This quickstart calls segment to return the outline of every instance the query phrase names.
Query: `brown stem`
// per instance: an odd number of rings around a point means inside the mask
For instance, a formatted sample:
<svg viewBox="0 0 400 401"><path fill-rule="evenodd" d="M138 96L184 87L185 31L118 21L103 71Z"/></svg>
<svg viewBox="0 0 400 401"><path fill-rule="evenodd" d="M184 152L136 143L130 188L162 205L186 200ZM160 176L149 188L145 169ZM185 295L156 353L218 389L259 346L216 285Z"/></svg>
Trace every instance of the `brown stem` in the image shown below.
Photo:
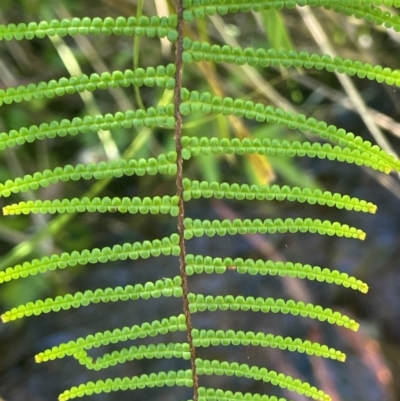
<svg viewBox="0 0 400 401"><path fill-rule="evenodd" d="M180 111L181 99L182 77L183 62L182 58L183 50L183 27L184 23L183 16L183 0L177 0L177 7L178 27L177 25L178 37L176 47L176 67L174 95L175 115L175 144L177 155L177 169L176 184L179 201L178 227L180 251L179 259L180 273L182 281L183 299L183 308L185 316L187 329L187 337L190 349L192 374L194 395L193 396L193 401L198 401L198 378L196 366L196 350L193 342L192 331L191 314L189 309L187 277L186 270L186 255L184 233L184 211L183 188L183 169L182 146L181 140L182 134L182 115Z"/></svg>

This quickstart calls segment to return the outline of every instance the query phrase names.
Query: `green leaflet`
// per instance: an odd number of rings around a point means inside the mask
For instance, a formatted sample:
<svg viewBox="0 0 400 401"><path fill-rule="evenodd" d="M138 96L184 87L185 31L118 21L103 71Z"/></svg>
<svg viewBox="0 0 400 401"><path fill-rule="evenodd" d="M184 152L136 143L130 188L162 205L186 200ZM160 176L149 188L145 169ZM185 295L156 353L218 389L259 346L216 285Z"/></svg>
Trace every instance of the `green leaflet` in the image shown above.
<svg viewBox="0 0 400 401"><path fill-rule="evenodd" d="M129 110L125 112L118 112L114 114L99 115L95 116L86 116L83 118L76 117L71 120L53 121L49 123L43 123L38 126L34 125L5 133L5 132L0 133L0 150L10 147L47 138L63 137L69 135L76 135L80 133L86 134L91 132L95 133L101 130L108 130L122 127L126 129L146 127L151 128L158 126L164 128L173 128L175 125L175 120L173 116L174 108L173 104L166 107L160 106L156 108L151 107L146 110L140 110L135 111Z"/></svg>
<svg viewBox="0 0 400 401"><path fill-rule="evenodd" d="M355 198L351 198L347 195L343 195L336 193L332 194L330 191L313 190L309 188L290 187L286 185L282 186L276 185L269 186L265 185L232 184L226 183L210 182L204 181L200 182L196 180L192 181L186 178L183 180L184 190L184 200L188 201L192 199L207 198L214 197L218 199L257 200L274 200L281 201L286 200L294 202L295 201L302 203L306 202L312 205L317 204L342 209L366 212L367 213L375 213L377 208L373 203Z"/></svg>
<svg viewBox="0 0 400 401"><path fill-rule="evenodd" d="M170 64L166 66L149 67L145 70L141 68L135 70L115 71L111 73L105 72L100 75L95 73L89 75L83 75L78 77L64 78L47 82L40 82L38 85L30 84L26 86L10 87L5 90L0 89L0 106L3 104L10 104L14 102L30 101L33 99L51 98L55 96L63 96L66 94L80 93L86 91L105 90L111 88L135 86L146 86L150 87L155 86L171 89L175 88L175 65Z"/></svg>
<svg viewBox="0 0 400 401"><path fill-rule="evenodd" d="M166 237L159 240L136 242L132 244L127 243L120 245L115 245L111 248L107 247L100 249L96 248L91 250L86 249L80 252L76 251L69 253L65 252L60 255L55 254L48 257L46 256L40 259L34 259L30 262L25 262L8 268L4 271L0 271L0 284L8 281L26 277L40 273L44 273L50 270L64 269L70 266L100 263L105 263L109 261L144 258L155 257L162 255L179 255L180 251L179 242L179 236L173 233L170 237Z"/></svg>
<svg viewBox="0 0 400 401"><path fill-rule="evenodd" d="M184 15L184 19L189 22L196 18L203 18L206 16L212 16L216 14L225 15L229 13L246 12L252 11L259 12L262 10L275 9L280 10L284 8L294 8L297 6L322 7L328 10L332 9L337 12L349 16L353 16L359 19L364 19L379 26L382 25L389 29L393 29L398 33L400 30L400 17L396 14L392 14L388 11L376 7L382 4L399 7L400 5L399 0L385 2L380 0L377 1L373 0L353 0L349 2L342 0L235 0L184 0L185 10Z"/></svg>
<svg viewBox="0 0 400 401"><path fill-rule="evenodd" d="M185 51L182 57L186 63L204 61L213 61L217 63L225 62L240 65L247 64L251 66L271 67L281 67L290 68L290 67L321 70L325 69L329 72L335 71L340 73L376 81L380 83L384 82L389 85L400 86L400 70L393 70L389 68L384 68L379 65L374 66L369 63L363 63L358 60L344 59L338 56L333 58L328 55L311 54L305 51L299 52L292 50L290 51L278 50L271 48L267 50L262 49L231 47L227 45L222 46L196 41L192 42L187 37L184 42Z"/></svg>
<svg viewBox="0 0 400 401"><path fill-rule="evenodd" d="M265 233L284 233L288 232L293 233L304 233L308 232L323 235L335 236L364 240L366 235L362 230L343 224L337 222L323 221L317 219L305 218L307 219L298 218L294 219L290 218L283 220L279 218L275 219L266 219L263 221L259 219L253 220L247 219L243 220L239 219L231 220L226 219L221 221L217 220L212 221L186 218L184 223L185 225L185 239L189 240L194 237L200 237L204 235L211 237L215 235L221 236L225 235Z"/></svg>
<svg viewBox="0 0 400 401"><path fill-rule="evenodd" d="M159 197L157 196L152 198L148 197L142 198L137 197L131 198L126 197L122 198L112 198L106 197L102 198L96 197L92 199L85 197L81 199L75 198L71 199L53 200L41 200L21 202L3 207L3 215L14 215L34 213L64 213L87 212L98 212L102 213L109 212L115 212L136 214L137 213L145 214L149 213L154 214L169 214L176 216L179 210L178 205L179 199L176 195L172 197L168 196Z"/></svg>
<svg viewBox="0 0 400 401"><path fill-rule="evenodd" d="M87 17L81 19L77 18L58 20L54 19L50 21L32 22L28 24L22 23L18 24L0 25L0 40L5 40L9 41L14 39L19 40L26 39L30 40L35 37L42 38L57 35L61 36L88 35L112 34L129 36L136 35L141 36L145 35L151 37L157 36L161 38L166 37L171 41L175 41L177 37L177 32L175 28L177 24L177 20L176 16L172 15L168 18L154 16L150 18L143 16L138 19L134 17L125 18L123 17L114 18L108 17L104 19L96 18L91 19Z"/></svg>

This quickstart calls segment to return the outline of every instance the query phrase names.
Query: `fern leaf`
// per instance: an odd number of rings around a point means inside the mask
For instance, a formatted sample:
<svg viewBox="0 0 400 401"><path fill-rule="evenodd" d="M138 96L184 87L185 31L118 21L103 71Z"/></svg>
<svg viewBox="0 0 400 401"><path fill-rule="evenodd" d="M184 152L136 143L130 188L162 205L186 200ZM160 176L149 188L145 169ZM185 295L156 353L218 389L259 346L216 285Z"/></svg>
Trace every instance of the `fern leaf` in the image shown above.
<svg viewBox="0 0 400 401"><path fill-rule="evenodd" d="M130 36L134 35L163 38L167 36L170 41L176 41L178 34L176 30L177 22L177 18L175 14L168 17L161 17L153 16L150 18L146 16L125 18L121 16L115 19L110 17L103 19L97 17L92 19L87 17L81 19L77 18L59 20L55 19L48 21L35 22L3 25L0 25L0 40L5 40L9 41L14 39L19 40L26 39L30 40L36 37L40 38L57 35L63 37L69 35L73 36L78 35L87 35L91 34L96 35L104 34L108 35L112 34Z"/></svg>
<svg viewBox="0 0 400 401"><path fill-rule="evenodd" d="M255 380L260 380L282 388L287 388L288 390L296 392L316 400L325 401L331 401L331 397L315 387L286 375L255 366L250 366L246 364L239 365L237 362L230 363L226 361L222 362L215 360L203 360L197 357L196 362L197 371L199 375L223 375L241 377L251 378Z"/></svg>
<svg viewBox="0 0 400 401"><path fill-rule="evenodd" d="M120 112L113 114L98 115L94 117L90 116L86 116L83 118L76 117L72 120L64 119L60 121L53 121L49 123L43 123L39 126L33 125L29 127L24 127L17 130L12 130L8 133L4 132L0 133L0 150L10 147L47 138L63 137L69 135L76 135L79 133L99 132L101 130L108 130L122 127L128 129L135 127L140 128L144 126L151 128L158 126L164 128L173 128L175 125L175 120L173 116L174 110L173 105L155 107L143 110Z"/></svg>
<svg viewBox="0 0 400 401"><path fill-rule="evenodd" d="M122 198L112 198L106 197L102 198L96 197L92 199L85 197L81 199L75 198L71 199L53 200L40 200L21 202L3 207L3 215L14 215L34 213L48 213L52 214L57 213L94 212L98 212L102 213L109 212L115 212L137 214L135 213L148 214L170 214L173 216L177 216L179 209L178 204L179 200L178 196L165 196L161 197L157 196L152 198L148 197L141 198L137 197L130 198L126 197Z"/></svg>
<svg viewBox="0 0 400 401"><path fill-rule="evenodd" d="M376 205L370 202L356 198L352 198L347 195L342 195L338 193L333 194L329 191L313 190L309 188L304 188L274 185L270 186L264 185L233 184L191 180L185 178L183 182L184 188L184 200L188 201L192 199L207 198L214 197L218 199L224 198L242 200L274 200L281 201L286 200L294 202L295 201L302 203L306 202L312 205L317 204L342 209L366 212L367 213L375 213L377 209Z"/></svg>
<svg viewBox="0 0 400 401"><path fill-rule="evenodd" d="M368 141L364 141L362 138L344 130L317 120L313 118L307 118L303 115L285 111L282 109L242 100L243 99L222 98L218 96L214 96L207 92L201 93L184 89L181 94L183 100L180 109L184 116L192 112L198 112L228 115L234 115L238 117L244 117L248 119L255 119L260 122L277 123L292 129L298 129L303 132L308 132L313 135L317 135L323 139L354 149L359 150L361 154L369 155L370 161L379 165L383 168L384 172L388 173L393 169L400 170L400 162L383 150L377 146ZM190 139L183 137L182 140L190 144Z"/></svg>
<svg viewBox="0 0 400 401"><path fill-rule="evenodd" d="M388 11L370 6L376 2L373 0L352 0L351 2L342 0L240 0L184 0L185 9L184 18L187 22L191 22L195 18L203 18L206 16L212 16L216 14L225 15L229 13L246 12L252 11L259 12L263 10L289 8L294 8L297 6L322 7L326 9L332 9L336 12L349 16L353 16L358 19L364 19L379 26L382 25L389 29L393 28L396 32L400 32L400 17L396 14L392 14ZM394 0L391 4L399 4L398 0ZM375 4L380 4L380 0Z"/></svg>
<svg viewBox="0 0 400 401"><path fill-rule="evenodd" d="M290 67L321 70L325 69L329 72L335 72L352 76L356 75L360 78L366 78L390 85L400 86L400 70L393 70L389 68L384 68L379 65L374 66L369 63L363 63L358 60L344 59L338 56L333 58L328 55L311 54L305 51L299 52L293 50L287 51L270 48L266 50L262 48L256 49L250 47L243 49L239 47L212 45L206 42L192 41L185 37L184 44L185 51L183 57L185 63L206 61L220 63L225 62L240 65L246 64L253 66L270 67L268 66L290 68Z"/></svg>
<svg viewBox="0 0 400 401"><path fill-rule="evenodd" d="M147 387L160 387L165 386L169 387L174 386L180 386L193 387L192 373L190 368L186 370L183 370L146 374L129 378L128 377L102 380L79 385L63 392L59 397L59 401L66 401L70 399L77 398L94 394L109 393L112 391L141 389Z"/></svg>
<svg viewBox="0 0 400 401"><path fill-rule="evenodd" d="M263 395L256 393L245 393L228 391L220 389L207 388L203 387L199 387L199 401L289 401L285 398L273 396Z"/></svg>
<svg viewBox="0 0 400 401"><path fill-rule="evenodd" d="M70 266L100 263L105 263L109 261L144 258L155 257L162 255L171 255L178 256L180 251L178 234L173 234L169 237L165 237L159 240L130 243L125 243L121 245L115 245L111 248L105 247L101 249L95 248L91 250L86 249L80 252L74 251L70 253L65 252L59 255L56 254L27 262L12 267L8 267L5 271L0 271L0 284L8 281L26 277L52 270L60 269L64 269Z"/></svg>
<svg viewBox="0 0 400 401"><path fill-rule="evenodd" d="M67 356L73 356L79 359L82 355L86 355L86 351L106 345L110 343L116 343L120 341L134 340L138 338L153 337L162 334L179 331L183 332L187 330L185 317L182 313L181 315L165 318L159 321L146 322L140 325L135 325L131 327L125 327L111 331L107 331L93 335L89 335L84 338L79 338L74 341L72 340L67 343L63 343L41 352L35 356L35 360L39 363L48 361Z"/></svg>
<svg viewBox="0 0 400 401"><path fill-rule="evenodd" d="M79 164L75 166L69 165L62 167L57 167L53 170L48 169L41 172L37 172L32 175L25 175L23 178L19 177L14 180L7 180L4 184L0 183L0 197L9 197L12 193L26 192L30 190L36 190L41 187L46 187L61 181L66 182L71 180L76 181L82 179L86 180L93 179L100 180L100 179L135 175L142 176L146 174L153 175L158 173L172 175L176 174L176 152L170 152L167 154L161 154L157 158L141 159L137 160L133 159L128 160L120 159L115 161L101 162L97 164Z"/></svg>
<svg viewBox="0 0 400 401"><path fill-rule="evenodd" d="M268 260L266 261L259 259L259 260L236 258L213 258L209 256L194 255L188 254L186 257L186 271L188 275L199 274L205 273L210 274L215 273L222 274L229 270L236 270L239 274L262 275L269 275L273 276L278 275L282 277L296 277L301 279L316 280L320 282L332 283L364 293L368 293L368 285L362 281L350 276L346 273L310 265L306 264Z"/></svg>
<svg viewBox="0 0 400 401"><path fill-rule="evenodd" d="M1 315L1 318L4 323L25 317L33 316L37 316L43 313L57 312L61 310L67 310L71 308L77 308L90 305L92 303L102 303L143 299L166 297L182 297L181 277L177 276L172 279L168 278L154 282L148 282L144 284L129 285L125 287L108 288L104 289L88 290L83 293L79 292L62 296L58 296L54 299L50 298L43 300L39 300L15 307Z"/></svg>
<svg viewBox="0 0 400 401"><path fill-rule="evenodd" d="M294 219L290 218L283 220L279 218L275 219L266 219L263 221L259 219L252 220L248 219L243 220L239 219L231 220L226 219L221 221L217 220L212 221L186 218L184 222L185 226L185 231L184 235L187 240L205 235L211 237L215 235L223 236L227 234L231 235L240 234L252 234L259 233L263 234L268 233L284 233L288 232L293 233L299 232L304 233L308 232L323 235L335 236L364 240L366 235L362 230L343 224L337 222L323 221L317 219L305 218L307 219L298 218Z"/></svg>
<svg viewBox="0 0 400 401"><path fill-rule="evenodd" d="M325 309L318 305L306 304L300 301L296 302L292 300L275 299L270 297L265 299L263 298L246 297L240 296L234 297L230 295L226 296L215 296L189 293L188 297L189 301L189 306L191 313L200 312L207 310L213 311L218 310L226 310L230 309L236 311L238 310L268 313L280 313L298 315L321 321L326 321L331 324L335 324L356 331L358 330L359 324L354 320L345 315L343 315L339 312L334 312L329 308Z"/></svg>
<svg viewBox="0 0 400 401"><path fill-rule="evenodd" d="M203 330L193 329L192 334L194 343L196 347L202 346L203 347L223 345L223 346L232 345L257 346L277 348L284 350L295 351L337 360L344 362L346 355L342 352L318 343L313 343L307 340L303 342L300 338L293 339L289 337L284 338L280 336L275 336L272 334L266 334L262 332L255 333L250 331L248 332L228 330L229 331L219 330Z"/></svg>
<svg viewBox="0 0 400 401"><path fill-rule="evenodd" d="M55 96L63 96L66 94L80 93L85 91L89 91L93 92L97 89L105 90L110 88L127 87L131 85L152 87L155 85L169 89L175 88L175 64L170 64L166 66L150 67L145 70L141 68L135 70L115 71L111 73L105 72L100 75L95 73L90 75L82 75L78 77L64 78L47 82L41 82L36 85L31 83L27 86L9 87L6 90L0 89L0 106L3 104L10 104L14 102L30 101L33 99L51 98Z"/></svg>

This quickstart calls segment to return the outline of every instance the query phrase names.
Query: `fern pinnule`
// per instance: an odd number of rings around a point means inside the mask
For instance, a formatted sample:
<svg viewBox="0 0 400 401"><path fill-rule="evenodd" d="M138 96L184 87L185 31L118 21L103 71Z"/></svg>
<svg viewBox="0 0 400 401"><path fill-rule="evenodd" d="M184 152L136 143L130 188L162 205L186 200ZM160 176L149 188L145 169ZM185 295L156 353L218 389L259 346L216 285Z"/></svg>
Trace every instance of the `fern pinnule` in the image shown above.
<svg viewBox="0 0 400 401"><path fill-rule="evenodd" d="M184 188L184 200L188 201L192 199L209 198L223 199L252 200L265 200L270 201L274 200L281 201L287 200L292 202L296 201L302 203L306 202L312 205L316 204L323 205L340 209L353 210L358 212L375 213L377 209L376 205L370 202L346 195L315 189L295 187L291 187L287 185L281 186L275 184L270 186L266 185L231 184L227 183L223 183L193 180L185 178L183 182Z"/></svg>
<svg viewBox="0 0 400 401"><path fill-rule="evenodd" d="M183 16L186 22L190 22L197 18L203 18L207 16L212 16L216 14L225 15L229 13L246 12L252 11L257 12L264 10L274 9L279 10L283 8L294 8L297 6L322 7L328 10L332 9L336 12L349 16L353 16L358 19L364 19L379 26L382 25L399 33L400 29L400 18L397 14L393 14L389 11L381 9L374 5L382 3L378 0L377 4L374 0L353 0L349 2L341 0L248 0L244 1L240 0L184 0L185 10ZM398 0L388 3L392 5L395 4L399 5Z"/></svg>
<svg viewBox="0 0 400 401"><path fill-rule="evenodd" d="M206 310L213 311L218 310L249 311L267 313L279 313L297 315L321 321L326 321L331 324L342 326L353 331L357 331L360 325L353 319L336 311L335 313L329 308L324 308L319 305L307 304L301 301L297 302L291 299L286 301L282 299L264 298L245 297L241 296L234 297L230 295L224 296L216 296L197 294L189 294L189 304L191 313L201 312Z"/></svg>
<svg viewBox="0 0 400 401"><path fill-rule="evenodd" d="M322 55L315 53L311 54L305 51L298 52L294 50L287 51L270 48L266 50L262 48L255 49L251 47L243 49L239 47L233 47L226 45L221 46L205 42L193 41L193 42L186 38L184 42L185 51L183 57L185 63L208 61L219 63L225 62L235 64L240 66L246 64L252 66L271 67L279 67L290 68L290 67L320 70L324 69L330 72L336 72L349 75L376 81L380 83L384 82L388 85L400 86L400 70L394 70L377 65L374 66L369 63L363 63L358 60L344 59L338 56L333 58L329 55Z"/></svg>
<svg viewBox="0 0 400 401"><path fill-rule="evenodd" d="M65 78L61 78L57 81L53 80L36 84L30 84L26 86L8 87L6 90L0 89L0 105L5 104L17 103L34 99L51 98L68 94L80 93L86 91L104 90L112 88L133 86L162 87L172 90L175 85L174 73L175 75L175 64L170 64L166 66L149 67L146 69L140 68L133 70L106 72L99 74L94 73L89 76L85 74L77 77Z"/></svg>
<svg viewBox="0 0 400 401"><path fill-rule="evenodd" d="M269 260L265 261L260 259L256 260L252 259L232 258L213 258L209 256L187 254L186 259L186 271L189 276L195 274L200 274L204 273L209 274L222 274L232 269L240 274L281 276L282 277L295 277L302 279L314 280L321 282L332 283L364 293L368 293L368 285L364 282L346 273L307 264Z"/></svg>
<svg viewBox="0 0 400 401"><path fill-rule="evenodd" d="M286 398L271 396L265 394L253 393L245 393L237 392L233 393L232 391L228 390L217 389L211 388L199 387L199 401L288 401Z"/></svg>
<svg viewBox="0 0 400 401"><path fill-rule="evenodd" d="M43 123L38 126L34 125L16 130L12 130L8 133L4 132L0 133L0 150L29 142L33 142L36 140L41 140L48 138L62 137L82 133L86 134L91 132L96 133L102 130L116 129L121 127L127 129L134 127L138 128L145 127L151 128L155 127L168 128L173 128L175 124L175 120L173 116L174 106L170 104L166 106L151 107L146 110L138 109L137 111L129 110L125 112L117 112L114 114L109 113L104 115L90 116L88 115L82 118L76 117L71 120L65 119L48 123Z"/></svg>
<svg viewBox="0 0 400 401"><path fill-rule="evenodd" d="M177 216L179 210L178 205L179 199L176 195L171 197L167 195L162 197L156 196L152 198L148 197L141 198L137 197L130 198L126 197L120 198L117 197L113 198L106 197L102 198L98 197L91 199L87 197L79 198L57 200L40 200L21 202L3 207L3 215L14 215L36 213L53 213L98 212L102 213L109 212L129 213L134 214L138 213L143 214L169 214L172 216Z"/></svg>
<svg viewBox="0 0 400 401"><path fill-rule="evenodd" d="M112 343L116 343L121 341L134 340L138 338L154 337L160 334L164 334L179 331L183 332L187 330L185 315L179 315L143 323L140 325L134 325L130 327L117 328L111 331L108 330L102 333L99 332L94 335L90 334L83 338L79 338L76 340L72 340L66 343L62 343L58 345L39 353L35 357L36 362L40 363L52 360L66 356L72 356L78 359L82 357L87 351L93 348L97 348Z"/></svg>
<svg viewBox="0 0 400 401"><path fill-rule="evenodd" d="M7 180L4 184L0 184L0 197L8 197L14 194L31 190L35 190L41 187L45 187L58 182L77 181L81 179L88 180L93 179L100 180L100 179L135 175L142 176L146 174L152 175L163 174L174 175L176 172L176 152L170 152L167 154L160 154L156 158L142 159L131 159L127 160L121 159L104 162L84 164L77 164L76 166L68 165L51 170L47 169L42 172L37 172L32 175L27 175L19 177L14 180Z"/></svg>
<svg viewBox="0 0 400 401"><path fill-rule="evenodd" d="M354 227L350 227L346 224L342 224L337 222L323 221L317 219L305 218L307 219L299 218L294 219L290 218L283 220L281 218L260 220L261 219L249 220L251 219L217 220L212 221L187 218L185 220L185 239L189 240L194 237L200 237L204 235L211 237L215 235L223 236L226 235L266 233L274 234L275 233L284 233L288 232L293 233L307 233L317 233L323 235L343 237L364 240L366 236L365 232Z"/></svg>
<svg viewBox="0 0 400 401"><path fill-rule="evenodd" d="M70 389L63 392L59 397L59 401L68 401L69 399L78 398L94 394L105 393L109 393L112 391L141 389L147 387L152 388L165 386L169 387L174 386L180 386L193 387L193 383L191 369L183 370L164 372L152 373L148 375L144 374L130 378L126 377L120 378L102 380L98 380L95 382L89 382Z"/></svg>
<svg viewBox="0 0 400 401"><path fill-rule="evenodd" d="M162 38L167 37L172 42L177 39L177 18L175 14L168 17L163 17L153 16L150 18L146 16L142 16L138 18L132 16L127 18L121 16L116 18L107 17L103 19L97 17L92 19L88 17L67 19L60 20L54 19L50 21L45 20L38 23L35 22L3 25L0 25L0 40L8 40L6 41L39 38L57 35L63 37L69 35L73 36L78 35L97 35L104 34L108 35L112 34L130 36L136 35L141 36L158 37Z"/></svg>
<svg viewBox="0 0 400 401"><path fill-rule="evenodd" d="M311 342L307 340L304 341L298 338L293 339L289 337L276 336L272 334L267 334L263 332L255 333L251 331L246 332L240 331L229 330L193 329L193 337L196 347L201 346L203 347L223 345L232 345L237 346L242 345L247 346L249 345L276 348L283 350L297 351L297 352L320 356L344 362L346 357L343 352L328 347L315 342Z"/></svg>
<svg viewBox="0 0 400 401"><path fill-rule="evenodd" d="M179 255L180 250L179 243L179 235L173 234L169 237L165 237L160 240L147 241L130 243L125 243L121 245L114 245L113 247L95 248L91 250L75 251L70 253L64 252L60 255L56 254L27 262L12 267L8 267L5 271L0 271L0 283L2 283L58 269L63 269L78 265L105 263L109 261L144 258L155 257L162 255Z"/></svg>
<svg viewBox="0 0 400 401"><path fill-rule="evenodd" d="M255 380L260 380L282 388L287 388L291 391L295 391L299 394L303 394L316 400L325 401L331 401L331 397L322 391L313 386L298 379L294 379L290 376L285 375L265 368L260 368L256 366L250 366L246 364L240 364L236 362L230 363L226 361L222 362L215 360L203 360L197 357L196 362L199 375L224 375L240 377L252 378Z"/></svg>
<svg viewBox="0 0 400 401"><path fill-rule="evenodd" d="M71 308L77 308L95 303L103 302L102 303L143 299L166 297L182 297L181 279L179 275L171 279L168 278L154 282L148 282L143 285L139 284L113 288L97 289L93 291L89 290L72 294L39 300L15 307L1 315L2 322L7 322L35 315L35 317L43 313L57 312L61 310L67 310Z"/></svg>
<svg viewBox="0 0 400 401"><path fill-rule="evenodd" d="M385 161L380 160L376 157L372 157L366 152L361 152L357 149L352 149L348 147L333 146L328 143L291 141L265 138L252 140L248 138L241 139L237 138L230 139L226 138L188 137L182 139L184 150L183 157L187 160L193 156L204 155L219 155L224 154L228 155L235 154L241 155L246 154L256 154L270 156L293 157L304 157L334 160L350 164L363 165L387 174L392 170Z"/></svg>

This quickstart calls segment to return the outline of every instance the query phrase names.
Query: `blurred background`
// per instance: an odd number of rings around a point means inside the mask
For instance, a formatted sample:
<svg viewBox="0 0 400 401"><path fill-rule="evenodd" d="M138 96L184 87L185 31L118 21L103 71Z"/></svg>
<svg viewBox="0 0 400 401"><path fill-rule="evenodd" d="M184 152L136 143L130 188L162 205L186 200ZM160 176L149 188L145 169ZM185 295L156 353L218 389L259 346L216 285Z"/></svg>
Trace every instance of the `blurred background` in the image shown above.
<svg viewBox="0 0 400 401"><path fill-rule="evenodd" d="M367 232L366 241L305 234L286 234L200 238L188 241L187 253L226 257L285 260L338 269L369 283L368 295L325 283L265 276L239 275L234 269L221 276L190 276L189 290L196 293L290 298L312 302L348 314L362 324L358 333L292 316L237 312L206 312L193 315L194 327L262 331L321 342L347 353L346 364L272 349L251 347L212 347L198 350L200 357L264 366L306 380L330 393L334 401L391 401L400 400L400 246L399 180L397 175L384 176L353 165L307 158L201 157L185 163L185 176L194 179L234 183L273 183L324 189L373 202L379 207L376 216L293 202L276 202L197 200L185 204L188 217L205 219L310 217L350 224ZM201 63L185 66L185 87L268 104L308 115L346 129L395 153L400 151L400 97L396 87L357 78L344 79L326 71L276 68L255 68ZM180 298L93 305L0 325L0 401L51 401L70 386L105 377L132 376L155 371L188 368L188 362L171 359L134 361L99 372L88 371L71 358L36 365L34 355L57 344L99 331L137 324L181 313ZM333 54L396 69L399 64L400 33L325 9L299 8L211 17L186 26L185 36L213 43ZM174 49L166 40L101 35L0 42L0 89L70 76L169 64L174 61ZM0 217L0 269L46 255L164 237L176 231L176 219L165 215L86 214L72 215L39 215ZM101 134L82 134L16 146L0 153L0 181L67 164L88 163L119 157L151 157L173 149L173 131L157 129L126 130L122 128ZM162 257L153 259L80 266L3 284L0 289L1 312L28 301L92 289L143 283L180 274L177 258ZM172 92L158 88L141 88L137 91L129 87L0 106L0 132L78 116L112 113L172 102ZM174 5L166 0L79 0L1 1L0 24L89 16L94 17L169 14ZM0 200L0 206L21 200L81 197L85 194L121 197L175 195L174 178L163 176L125 177L98 184L93 181L67 182ZM308 140L303 133L289 128L218 116L194 115L185 119L184 134L201 136L278 138L292 140ZM211 387L282 396L295 401L302 401L306 398L256 381L219 377L202 377L199 384ZM131 399L176 400L192 398L190 389L166 388L92 396L99 400ZM186 340L184 332L167 335L167 342ZM115 345L93 351L94 356L122 347ZM156 342L160 339L142 339L142 343Z"/></svg>

